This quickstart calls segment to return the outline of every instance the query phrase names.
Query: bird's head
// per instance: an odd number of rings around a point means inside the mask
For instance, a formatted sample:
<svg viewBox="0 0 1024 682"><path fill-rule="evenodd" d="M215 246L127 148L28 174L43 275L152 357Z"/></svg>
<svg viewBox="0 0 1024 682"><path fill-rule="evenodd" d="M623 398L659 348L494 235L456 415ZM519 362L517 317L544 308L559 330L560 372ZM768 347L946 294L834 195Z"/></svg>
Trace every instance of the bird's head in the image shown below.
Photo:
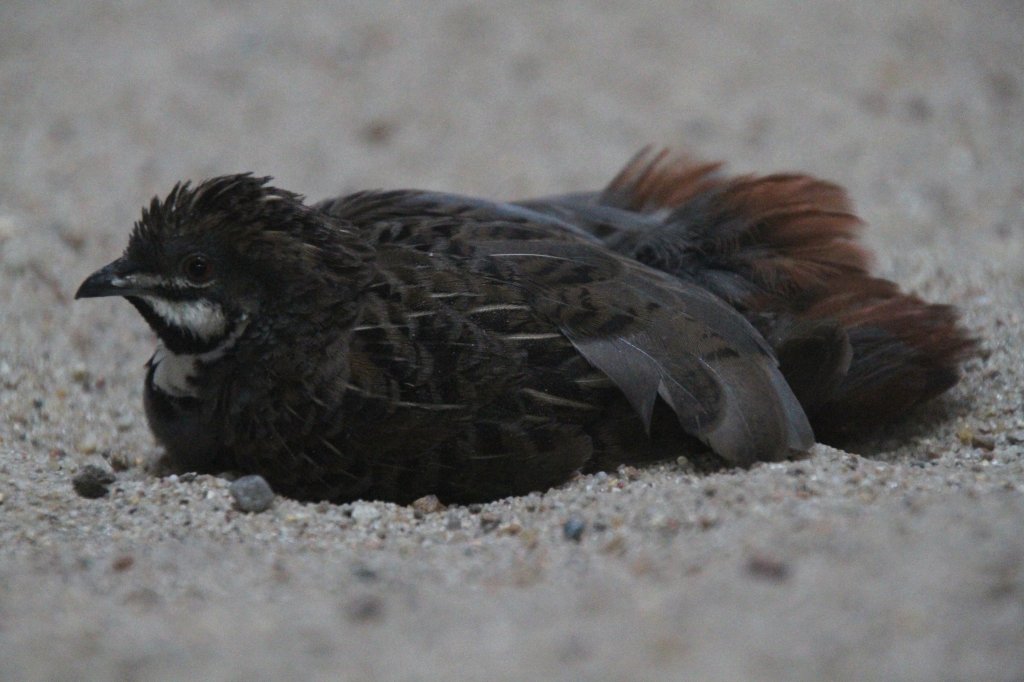
<svg viewBox="0 0 1024 682"><path fill-rule="evenodd" d="M267 185L270 179L243 174L212 178L192 188L189 183L177 184L165 199L154 198L134 227L124 255L86 278L74 298L124 296L136 307L167 348L174 353L203 353L219 347L236 329L279 301L285 306L318 288L328 288L341 298L354 296L365 280L367 249L359 238L321 213L305 205L302 196Z"/></svg>

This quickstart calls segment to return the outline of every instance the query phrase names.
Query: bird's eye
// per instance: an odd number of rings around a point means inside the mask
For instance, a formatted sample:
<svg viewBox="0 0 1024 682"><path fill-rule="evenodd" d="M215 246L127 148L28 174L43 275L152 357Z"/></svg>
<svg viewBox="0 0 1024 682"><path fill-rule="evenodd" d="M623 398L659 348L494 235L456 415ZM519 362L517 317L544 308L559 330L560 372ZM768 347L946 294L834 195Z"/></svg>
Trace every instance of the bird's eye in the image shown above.
<svg viewBox="0 0 1024 682"><path fill-rule="evenodd" d="M182 270L189 281L195 284L202 284L210 281L213 276L213 269L212 264L208 258L202 254L192 254L184 259L182 263Z"/></svg>

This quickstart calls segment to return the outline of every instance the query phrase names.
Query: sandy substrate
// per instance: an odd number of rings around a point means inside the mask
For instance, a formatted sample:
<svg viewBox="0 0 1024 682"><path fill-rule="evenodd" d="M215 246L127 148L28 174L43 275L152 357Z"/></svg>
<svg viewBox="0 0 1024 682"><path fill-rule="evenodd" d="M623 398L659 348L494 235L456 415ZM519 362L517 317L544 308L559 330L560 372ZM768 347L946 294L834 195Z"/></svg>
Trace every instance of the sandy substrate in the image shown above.
<svg viewBox="0 0 1024 682"><path fill-rule="evenodd" d="M709 679L713 680L940 679L1009 680L1024 678L1024 321L1024 8L1019 1L785 2L646 3L643 11L615 2L389 3L366 0L329 13L317 3L17 2L0 6L0 679ZM71 301L80 279L119 253L140 206L178 180L242 170L275 175L280 185L317 198L356 188L418 186L508 198L599 186L637 149L649 141L729 160L734 171L803 169L847 185L866 222L880 271L927 297L956 304L984 342L985 356L969 363L961 386L906 424L872 436L845 452L819 446L808 460L701 476L675 463L578 479L560 489L476 507L420 514L390 504L304 505L280 498L263 515L237 513L221 478L153 479L139 464L157 453L140 409L142 369L154 342L141 320L123 301ZM122 467L108 497L91 501L74 494L70 479L87 462ZM568 519L586 524L577 542L563 533Z"/></svg>

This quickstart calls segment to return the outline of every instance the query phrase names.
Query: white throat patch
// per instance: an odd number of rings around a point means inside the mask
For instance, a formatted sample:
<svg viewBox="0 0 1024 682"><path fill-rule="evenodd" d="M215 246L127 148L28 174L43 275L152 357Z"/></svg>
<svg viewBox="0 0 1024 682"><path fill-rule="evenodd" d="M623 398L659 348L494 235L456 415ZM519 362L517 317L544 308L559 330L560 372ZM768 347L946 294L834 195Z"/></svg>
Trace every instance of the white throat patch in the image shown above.
<svg viewBox="0 0 1024 682"><path fill-rule="evenodd" d="M224 313L220 305L206 299L202 299L187 301L169 301L162 298L151 296L140 297L149 305L151 309L167 323L172 326L189 331L196 337L205 341L209 341L223 335L227 327L227 321Z"/></svg>
<svg viewBox="0 0 1024 682"><path fill-rule="evenodd" d="M204 367L219 359L234 346L248 325L248 319L242 319L228 337L214 349L201 354L176 354L169 351L161 341L149 362L154 367L153 384L158 390L173 397L181 398L188 397L199 397L195 380Z"/></svg>

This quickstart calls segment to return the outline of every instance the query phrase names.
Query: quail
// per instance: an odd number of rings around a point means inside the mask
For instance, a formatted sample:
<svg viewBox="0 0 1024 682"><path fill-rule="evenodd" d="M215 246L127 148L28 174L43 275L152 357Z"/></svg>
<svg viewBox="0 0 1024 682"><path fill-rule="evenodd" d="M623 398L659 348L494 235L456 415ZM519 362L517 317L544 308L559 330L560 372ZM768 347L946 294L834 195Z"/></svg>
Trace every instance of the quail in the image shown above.
<svg viewBox="0 0 1024 682"><path fill-rule="evenodd" d="M448 502L483 501L557 486L578 471L708 451L724 464L744 466L788 457L811 447L816 429L830 438L896 418L952 386L974 346L949 307L929 304L868 273L866 252L854 242L858 223L841 188L801 175L725 178L718 167L644 149L601 191L507 203L414 190L362 192L313 204L250 174L216 177L194 186L180 183L142 212L122 256L84 280L75 297L123 296L139 311L159 340L146 369L144 400L148 422L172 470L260 474L281 494L308 500L384 499L404 503L431 493Z"/></svg>

